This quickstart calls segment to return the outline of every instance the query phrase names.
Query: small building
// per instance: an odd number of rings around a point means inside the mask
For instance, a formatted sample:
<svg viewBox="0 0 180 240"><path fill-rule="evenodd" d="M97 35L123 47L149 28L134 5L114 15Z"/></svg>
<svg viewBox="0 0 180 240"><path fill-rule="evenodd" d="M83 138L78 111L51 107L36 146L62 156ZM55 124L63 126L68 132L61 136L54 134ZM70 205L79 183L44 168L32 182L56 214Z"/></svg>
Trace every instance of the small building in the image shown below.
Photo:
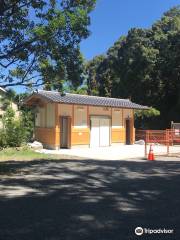
<svg viewBox="0 0 180 240"><path fill-rule="evenodd" d="M44 147L52 149L69 148L76 146L82 146L95 147L108 146L119 143L124 144L133 144L135 139L134 118L134 109L148 109L148 107L133 103L128 99L122 99L102 97L83 95L66 93L65 95L55 91L48 91L41 90L35 92L25 100L25 105L34 106L36 114L35 119L35 139L43 143Z"/></svg>

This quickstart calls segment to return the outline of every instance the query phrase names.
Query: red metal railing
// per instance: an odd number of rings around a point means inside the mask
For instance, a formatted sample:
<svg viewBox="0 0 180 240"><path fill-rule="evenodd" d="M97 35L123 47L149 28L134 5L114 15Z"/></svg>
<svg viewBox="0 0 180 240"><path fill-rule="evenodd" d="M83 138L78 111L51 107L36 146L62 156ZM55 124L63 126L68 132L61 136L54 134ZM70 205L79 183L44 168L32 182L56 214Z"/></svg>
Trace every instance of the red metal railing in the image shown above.
<svg viewBox="0 0 180 240"><path fill-rule="evenodd" d="M178 129L168 129L164 130L136 130L136 140L140 140L141 139L145 141L145 156L147 156L147 145L151 144L165 146L167 150L167 155L169 155L170 147L170 146L179 145L180 145L180 130ZM180 153L180 147L179 149L179 155Z"/></svg>

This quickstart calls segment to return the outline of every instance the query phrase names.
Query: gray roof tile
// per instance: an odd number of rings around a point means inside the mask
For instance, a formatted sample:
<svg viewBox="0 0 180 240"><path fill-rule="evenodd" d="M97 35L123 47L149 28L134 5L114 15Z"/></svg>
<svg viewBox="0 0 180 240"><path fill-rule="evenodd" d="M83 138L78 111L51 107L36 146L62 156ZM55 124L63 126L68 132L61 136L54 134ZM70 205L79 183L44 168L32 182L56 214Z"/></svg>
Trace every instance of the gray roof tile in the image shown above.
<svg viewBox="0 0 180 240"><path fill-rule="evenodd" d="M132 109L149 109L149 107L137 104L132 102L128 99L110 98L106 97L102 97L83 95L67 93L64 95L61 94L61 93L54 91L50 91L40 90L36 93L33 93L32 97L34 95L42 97L50 101L60 103L78 104L87 105L99 106L110 107L131 108ZM27 98L26 103L28 100Z"/></svg>

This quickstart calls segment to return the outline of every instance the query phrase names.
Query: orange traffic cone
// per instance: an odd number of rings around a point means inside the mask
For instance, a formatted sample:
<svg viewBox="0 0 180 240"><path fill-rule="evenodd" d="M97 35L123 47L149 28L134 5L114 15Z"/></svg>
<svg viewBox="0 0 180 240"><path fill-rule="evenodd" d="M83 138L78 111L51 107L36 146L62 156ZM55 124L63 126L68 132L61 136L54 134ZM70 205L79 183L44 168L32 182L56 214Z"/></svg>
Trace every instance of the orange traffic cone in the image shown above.
<svg viewBox="0 0 180 240"><path fill-rule="evenodd" d="M150 148L148 156L148 160L152 160L150 161L155 160L153 150L152 145L150 145Z"/></svg>

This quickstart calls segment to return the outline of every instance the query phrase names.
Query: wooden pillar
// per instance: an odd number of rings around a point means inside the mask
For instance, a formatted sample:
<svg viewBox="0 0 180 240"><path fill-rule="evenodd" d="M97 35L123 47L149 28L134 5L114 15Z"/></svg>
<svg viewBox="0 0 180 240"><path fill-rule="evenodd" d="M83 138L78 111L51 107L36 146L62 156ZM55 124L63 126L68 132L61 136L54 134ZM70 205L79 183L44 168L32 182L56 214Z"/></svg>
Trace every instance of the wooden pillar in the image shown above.
<svg viewBox="0 0 180 240"><path fill-rule="evenodd" d="M123 141L125 144L126 140L126 133L124 119L124 109L122 109L122 127L123 133L122 131L123 137Z"/></svg>
<svg viewBox="0 0 180 240"><path fill-rule="evenodd" d="M109 139L110 143L109 144L111 147L112 143L112 106L111 108L111 123L110 130L111 128L110 134L110 138Z"/></svg>
<svg viewBox="0 0 180 240"><path fill-rule="evenodd" d="M90 128L90 124L89 111L89 106L87 106L87 127Z"/></svg>
<svg viewBox="0 0 180 240"><path fill-rule="evenodd" d="M122 127L124 127L124 112L122 108Z"/></svg>
<svg viewBox="0 0 180 240"><path fill-rule="evenodd" d="M58 107L58 103L55 103L55 147L58 148L60 147L60 123L59 114Z"/></svg>
<svg viewBox="0 0 180 240"><path fill-rule="evenodd" d="M72 125L74 128L74 103L72 106Z"/></svg>
<svg viewBox="0 0 180 240"><path fill-rule="evenodd" d="M89 110L89 106L87 106L87 123L88 133L88 137L89 147L90 145L90 121Z"/></svg>
<svg viewBox="0 0 180 240"><path fill-rule="evenodd" d="M134 110L132 110L132 144L134 144L135 140L135 134L134 121Z"/></svg>
<svg viewBox="0 0 180 240"><path fill-rule="evenodd" d="M45 127L47 127L47 104L45 104Z"/></svg>
<svg viewBox="0 0 180 240"><path fill-rule="evenodd" d="M55 128L58 129L59 129L60 125L59 118L58 103L55 103Z"/></svg>

